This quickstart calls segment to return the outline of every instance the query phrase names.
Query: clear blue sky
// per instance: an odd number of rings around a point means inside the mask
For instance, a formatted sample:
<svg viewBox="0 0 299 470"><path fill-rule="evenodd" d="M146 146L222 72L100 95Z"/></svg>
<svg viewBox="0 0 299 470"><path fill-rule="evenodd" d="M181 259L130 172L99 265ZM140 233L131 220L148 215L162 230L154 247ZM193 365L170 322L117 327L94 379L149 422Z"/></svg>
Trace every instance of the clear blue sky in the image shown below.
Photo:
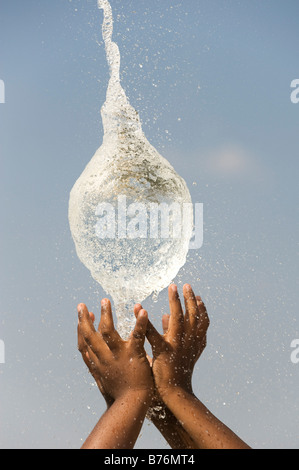
<svg viewBox="0 0 299 470"><path fill-rule="evenodd" d="M299 365L291 364L291 341L299 336L298 311L298 235L299 105L291 104L291 81L299 77L298 55L299 41L298 23L299 5L298 0L188 0L184 2L165 0L111 0L115 21L114 38L121 50L122 83L132 104L139 111L147 138L171 163L188 184L194 202L204 202L205 240L201 251L191 252L187 263L176 279L179 286L188 281L205 300L211 319L208 346L197 367L194 378L194 391L211 410L254 448L298 448L298 411ZM5 82L6 104L0 104L1 225L0 338L5 343L6 363L0 365L0 448L78 448L106 407L76 350L76 304L84 301L98 316L100 300L105 294L76 257L67 219L69 191L102 141L100 109L105 99L108 71L101 35L102 12L97 9L96 0L0 0L0 79ZM165 443L152 426L146 423L136 447L165 448ZM160 312L167 309L166 293L162 292L157 303L147 300L146 305L154 322L159 325Z"/></svg>

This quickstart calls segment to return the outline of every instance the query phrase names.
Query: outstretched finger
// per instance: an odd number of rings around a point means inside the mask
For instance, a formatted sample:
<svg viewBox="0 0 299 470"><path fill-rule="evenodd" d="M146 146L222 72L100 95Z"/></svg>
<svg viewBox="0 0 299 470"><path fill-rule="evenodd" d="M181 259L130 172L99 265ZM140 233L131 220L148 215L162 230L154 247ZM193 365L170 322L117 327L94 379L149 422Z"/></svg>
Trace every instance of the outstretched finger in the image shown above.
<svg viewBox="0 0 299 470"><path fill-rule="evenodd" d="M114 326L111 304L108 299L103 299L101 303L101 318L98 330L101 334L108 347L112 350L117 347L122 340L119 335Z"/></svg>
<svg viewBox="0 0 299 470"><path fill-rule="evenodd" d="M78 315L79 323L78 327L82 336L82 338L87 344L88 345L92 347L92 345L96 331L94 327L93 322L90 316L87 308L85 304L79 304L77 308L78 312Z"/></svg>
<svg viewBox="0 0 299 470"><path fill-rule="evenodd" d="M81 353L84 362L88 368L90 372L92 372L94 367L94 365L97 360L97 356L87 344L83 338L83 337L80 332L80 327L78 324L78 333L79 331L78 340L78 348Z"/></svg>
<svg viewBox="0 0 299 470"><path fill-rule="evenodd" d="M139 354L143 352L144 350L144 345L147 328L148 318L148 314L146 310L142 309L138 312L138 313L135 327L129 340L131 343L135 351Z"/></svg>
<svg viewBox="0 0 299 470"><path fill-rule="evenodd" d="M163 333L166 334L169 328L169 324L170 316L169 314L164 314L166 315L163 315L162 319L162 323Z"/></svg>
<svg viewBox="0 0 299 470"><path fill-rule="evenodd" d="M186 312L185 321L185 330L186 334L190 336L196 331L198 322L200 317L196 298L193 291L191 286L189 284L185 284L183 288Z"/></svg>
<svg viewBox="0 0 299 470"><path fill-rule="evenodd" d="M86 355L87 351L87 345L81 332L81 330L79 322L78 323L78 329L77 327L78 335L78 349L81 354L83 358L83 359L85 363L87 359Z"/></svg>
<svg viewBox="0 0 299 470"><path fill-rule="evenodd" d="M163 340L160 334L159 333L150 321L149 319L147 323L146 336L152 348L153 354L155 355L162 348ZM134 313L137 319L137 317L142 308L141 304L136 304L134 308Z"/></svg>
<svg viewBox="0 0 299 470"><path fill-rule="evenodd" d="M184 316L176 285L174 284L170 286L168 291L169 295L170 317L169 322L169 326L168 331L169 339L175 342L178 341L183 332L184 322Z"/></svg>
<svg viewBox="0 0 299 470"><path fill-rule="evenodd" d="M199 313L199 319L197 327L197 333L200 337L204 338L207 333L208 327L209 329L210 322L206 307L200 296L196 296L196 300Z"/></svg>
<svg viewBox="0 0 299 470"><path fill-rule="evenodd" d="M91 312L89 312L89 316L90 316L92 322L94 323L95 321L95 315Z"/></svg>
<svg viewBox="0 0 299 470"><path fill-rule="evenodd" d="M88 353L88 349L90 352L90 348L88 347L86 342L81 331L80 323L78 320L78 326L77 330L78 334L78 349L81 354L86 365L90 366L90 354ZM93 323L94 323L95 319L94 313L90 312L89 313L90 318Z"/></svg>

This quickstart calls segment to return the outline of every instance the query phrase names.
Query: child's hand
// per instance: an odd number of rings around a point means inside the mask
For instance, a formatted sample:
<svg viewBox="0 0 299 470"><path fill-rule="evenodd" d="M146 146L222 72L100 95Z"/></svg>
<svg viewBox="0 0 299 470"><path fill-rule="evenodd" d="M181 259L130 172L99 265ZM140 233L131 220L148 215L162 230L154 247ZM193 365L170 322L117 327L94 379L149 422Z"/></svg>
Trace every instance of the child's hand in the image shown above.
<svg viewBox="0 0 299 470"><path fill-rule="evenodd" d="M79 337L79 347L84 359L101 390L112 400L116 400L128 393L137 392L150 397L153 390L153 380L150 366L148 362L144 348L144 343L148 319L147 311L140 309L137 319L135 328L128 341L123 341L117 332L114 327L110 301L108 300L103 300L101 306L101 319L97 332L93 324L93 318L89 313L87 307L83 304L78 305L79 323L78 327Z"/></svg>
<svg viewBox="0 0 299 470"><path fill-rule="evenodd" d="M192 394L192 375L195 364L202 353L206 345L206 335L209 324L209 319L204 305L200 297L195 297L191 286L185 285L183 290L185 301L186 312L184 316L176 287L172 284L169 288L169 293L170 315L163 316L163 325L164 335L159 334L150 322L148 324L147 337L152 347L153 355L153 361L152 368L156 387L163 400L169 390L175 387ZM135 315L141 310L141 304L135 307Z"/></svg>
<svg viewBox="0 0 299 470"><path fill-rule="evenodd" d="M78 349L81 353L83 360L88 368L90 373L94 378L97 385L105 400L107 404L108 408L113 404L114 400L106 391L103 386L101 379L100 373L95 364L90 358L88 351L88 347L81 332L80 323L78 320ZM94 324L95 318L93 313L89 312L90 319Z"/></svg>

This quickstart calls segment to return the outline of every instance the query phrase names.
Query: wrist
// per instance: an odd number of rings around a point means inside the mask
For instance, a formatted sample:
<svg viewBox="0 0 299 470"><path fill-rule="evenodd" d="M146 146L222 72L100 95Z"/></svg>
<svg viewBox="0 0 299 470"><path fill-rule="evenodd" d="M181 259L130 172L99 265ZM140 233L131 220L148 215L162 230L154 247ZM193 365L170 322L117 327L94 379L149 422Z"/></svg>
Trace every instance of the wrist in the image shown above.
<svg viewBox="0 0 299 470"><path fill-rule="evenodd" d="M183 399L192 397L196 397L195 396L191 387L189 388L179 386L171 385L166 387L159 389L159 393L163 401L166 406L175 399Z"/></svg>
<svg viewBox="0 0 299 470"><path fill-rule="evenodd" d="M121 393L116 397L116 401L122 400L123 401L128 401L137 404L146 405L147 407L151 404L152 398L152 390L142 389L128 389Z"/></svg>

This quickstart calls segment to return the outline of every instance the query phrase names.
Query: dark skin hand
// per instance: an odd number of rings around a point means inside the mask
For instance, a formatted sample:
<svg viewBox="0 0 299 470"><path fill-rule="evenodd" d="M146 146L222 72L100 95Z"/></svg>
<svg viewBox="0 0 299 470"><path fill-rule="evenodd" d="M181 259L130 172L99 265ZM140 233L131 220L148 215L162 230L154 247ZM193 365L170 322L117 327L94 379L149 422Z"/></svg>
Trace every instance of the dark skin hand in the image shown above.
<svg viewBox="0 0 299 470"><path fill-rule="evenodd" d="M101 305L101 320L97 331L93 323L94 317L83 303L78 306L78 345L84 359L106 399L109 407L83 445L82 449L132 449L137 439L152 397L154 385L151 371L144 348L144 343L148 319L147 311L143 310L139 312L134 330L128 341L123 341L114 327L110 301L104 298Z"/></svg>
<svg viewBox="0 0 299 470"><path fill-rule="evenodd" d="M156 388L160 396L167 392L170 386L184 387L188 392L192 393L192 376L195 365L205 348L207 343L207 331L210 323L206 309L204 304L199 296L195 297L192 290L191 286L185 285L183 289L186 312L184 316L180 302L177 302L178 298L177 288L174 284L169 287L169 304L171 315L163 315L163 328L164 334L160 335L151 323L148 321L147 333L147 337L152 347L153 355L153 359L152 366ZM135 316L142 309L142 305L137 304L134 310Z"/></svg>
<svg viewBox="0 0 299 470"><path fill-rule="evenodd" d="M193 449L197 448L193 441L163 402L156 389L155 388L152 397L149 410L148 417L161 433L169 444L174 449ZM105 400L108 408L112 406L115 400L107 391L104 386L96 359L93 356L91 351L86 342L81 332L80 324L78 321L78 348L82 355L84 361L94 379L97 384L99 389ZM165 334L168 328L170 315L165 315L162 320L162 326ZM135 306L134 312L136 317L141 309L139 304ZM90 320L94 325L95 319L93 312L89 312ZM148 356L147 356L150 366L152 366L152 359ZM204 350L204 345L200 345L200 349ZM101 331L101 323L99 326L99 331ZM90 360L92 356L94 361ZM160 418L162 414L163 419ZM159 412L156 411L158 408Z"/></svg>
<svg viewBox="0 0 299 470"><path fill-rule="evenodd" d="M194 311L188 309L188 289L184 288L184 294L186 309L186 314L185 318L186 326L186 332L189 332L189 341L185 341L185 346L184 351L178 349L172 357L172 363L174 367L171 371L170 367L164 368L165 360L168 360L168 355L170 351L170 346L165 342L165 354L161 351L158 362L155 356L156 352L153 339L161 337L149 320L147 334L147 338L153 338L152 345L155 361L153 368L153 358L147 357L153 370L155 382L155 392L148 415L150 419L160 431L172 448L181 449L197 449L198 447L192 438L185 430L175 416L165 404L158 390L156 382L156 374L165 378L166 382L176 382L178 373L183 372L182 382L187 383L191 389L193 369L196 363L206 347L207 341L207 331L210 323L205 306L200 296L196 296L197 307L196 316ZM162 316L163 338L171 343L175 333L171 327L170 314ZM172 311L172 286L169 287L169 295L170 311ZM134 310L136 316L142 308L140 304L136 304ZM160 413L165 415L164 419L159 418ZM161 411L157 412L154 410L161 408Z"/></svg>
<svg viewBox="0 0 299 470"><path fill-rule="evenodd" d="M96 362L91 361L90 355L88 351L90 349L85 341L83 336L81 332L80 324L78 321L78 349L81 353L83 360L94 379L98 387L106 402L108 408L113 404L114 400L111 395L107 393L102 383L101 376L97 367L96 366ZM89 316L93 324L95 321L95 317L93 313L89 311Z"/></svg>
<svg viewBox="0 0 299 470"><path fill-rule="evenodd" d="M152 369L156 389L167 408L170 410L199 449L249 449L249 446L213 415L198 399L193 393L192 384L192 373L196 362L206 345L206 334L209 322L205 307L200 298L196 298L190 285L186 284L183 289L185 304L185 315L183 311L176 286L172 284L169 288L170 317L167 331L161 336L149 322L147 330L147 337L152 347L153 355Z"/></svg>
<svg viewBox="0 0 299 470"><path fill-rule="evenodd" d="M195 364L206 346L206 337L209 321L206 309L200 297L195 296L190 285L186 284L183 289L185 304L185 315L182 308L176 285L169 286L169 298L170 314L163 317L163 335L160 335L148 319L147 314L138 303L135 307L134 312L137 318L136 327L128 342L124 342L114 328L110 302L105 300L102 306L102 315L98 331L93 327L94 317L82 303L78 308L79 313L78 344L84 360L106 400L108 409L82 448L133 448L148 408L152 409L157 406L161 406L166 417L161 421L154 413L151 419L173 448L184 449L249 449L249 446L222 423L197 399L192 390L192 375ZM147 357L143 347L145 333L152 347L153 359Z"/></svg>
<svg viewBox="0 0 299 470"><path fill-rule="evenodd" d="M148 417L162 434L166 440L173 449L193 449L197 448L194 442L178 421L173 414L165 405L155 387L152 397L148 414ZM99 365L90 348L83 337L79 322L78 327L78 348L86 365L93 376L109 408L113 405L114 399L104 386L100 371ZM196 347L196 356L194 359L196 362L204 349L206 344L206 335L204 333L202 342L197 342ZM197 297L201 315L203 327L208 328L209 321L206 321L204 327L204 318L206 318L206 309L204 308L200 297ZM162 319L162 325L165 336L169 328L170 315L164 315ZM115 337L115 331L110 318L107 326L109 331ZM142 308L140 304L136 304L134 311L136 318ZM102 332L105 316L101 320L98 331ZM93 313L89 312L91 322L95 323L95 317ZM147 355L150 366L152 366L152 359ZM148 321L148 329L153 329L153 327Z"/></svg>

